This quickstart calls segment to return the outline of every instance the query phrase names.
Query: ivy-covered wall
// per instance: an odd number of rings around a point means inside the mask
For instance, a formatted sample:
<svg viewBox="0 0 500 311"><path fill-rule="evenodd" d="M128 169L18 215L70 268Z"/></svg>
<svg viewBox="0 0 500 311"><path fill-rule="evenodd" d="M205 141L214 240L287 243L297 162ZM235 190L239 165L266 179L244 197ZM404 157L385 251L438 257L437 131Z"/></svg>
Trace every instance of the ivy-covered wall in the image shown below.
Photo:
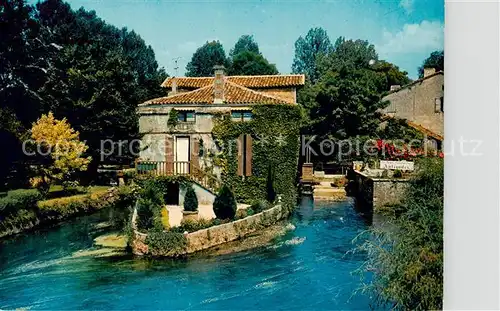
<svg viewBox="0 0 500 311"><path fill-rule="evenodd" d="M298 159L300 146L299 131L303 119L301 110L299 106L285 105L259 105L252 108L253 118L249 121L232 121L229 113L222 113L214 115L214 127L212 131L215 139L220 145L222 151L214 156L214 164L220 167L222 180L232 189L238 201L250 204L259 199L266 199L267 193L267 177L269 164L275 171L274 186L277 194L282 196L284 204L296 205L297 185ZM252 138L252 176L238 176L238 158L237 139L242 134L250 134Z"/></svg>

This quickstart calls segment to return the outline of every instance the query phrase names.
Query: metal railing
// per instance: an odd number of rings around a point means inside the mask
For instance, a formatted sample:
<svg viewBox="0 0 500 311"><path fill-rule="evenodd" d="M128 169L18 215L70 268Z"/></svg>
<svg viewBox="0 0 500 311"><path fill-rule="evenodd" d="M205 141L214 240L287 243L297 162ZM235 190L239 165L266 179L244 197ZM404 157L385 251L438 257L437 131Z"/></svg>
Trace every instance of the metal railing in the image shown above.
<svg viewBox="0 0 500 311"><path fill-rule="evenodd" d="M187 176L205 188L215 193L220 188L221 184L220 180L215 176L204 171L199 167L188 161L175 161L171 162L163 161L151 161L137 160L135 163L136 171L138 175L160 176Z"/></svg>

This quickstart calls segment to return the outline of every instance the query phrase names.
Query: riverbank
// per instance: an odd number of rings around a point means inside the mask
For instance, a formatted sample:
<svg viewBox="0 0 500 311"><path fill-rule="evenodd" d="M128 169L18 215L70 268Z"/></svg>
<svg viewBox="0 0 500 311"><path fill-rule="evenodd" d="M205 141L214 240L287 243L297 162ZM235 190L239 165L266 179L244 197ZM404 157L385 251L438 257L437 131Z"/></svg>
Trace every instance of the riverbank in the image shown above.
<svg viewBox="0 0 500 311"><path fill-rule="evenodd" d="M114 206L120 206L124 208L131 205L133 201L132 189L126 186L122 187L108 188L106 189L98 188L86 194L80 194L71 196L38 201L32 200L19 208L10 214L0 218L0 238L5 238L17 234L44 227L51 227L59 224L64 221L78 216L87 215L103 209ZM17 204L23 204L26 200L19 199Z"/></svg>

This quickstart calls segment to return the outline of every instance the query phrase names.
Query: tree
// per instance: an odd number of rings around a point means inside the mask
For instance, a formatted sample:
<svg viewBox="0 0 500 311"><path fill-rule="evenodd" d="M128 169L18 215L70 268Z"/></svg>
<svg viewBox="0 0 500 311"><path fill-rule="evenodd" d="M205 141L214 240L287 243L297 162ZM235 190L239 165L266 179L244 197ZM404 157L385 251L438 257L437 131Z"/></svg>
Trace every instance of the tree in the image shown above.
<svg viewBox="0 0 500 311"><path fill-rule="evenodd" d="M66 119L60 120L55 119L50 111L48 115L42 115L38 121L34 123L31 132L32 138L37 146L37 150L42 151L41 154L48 154L51 158L44 164L39 166L37 170L38 175L41 179L38 186L43 190L48 190L48 186L55 181L59 181L68 180L72 173L79 171L85 171L92 157L83 157L81 156L88 148L85 143L79 141L79 133L71 128Z"/></svg>
<svg viewBox="0 0 500 311"><path fill-rule="evenodd" d="M377 88L376 75L373 71L363 70L357 70L351 71L346 69L339 72L329 72L324 76L314 85L308 85L304 92L299 93L299 102L308 110L309 122L308 133L323 136L328 136L335 139L346 139L361 135L374 135L380 121L380 114L379 109L384 108L386 104L381 101L381 96Z"/></svg>
<svg viewBox="0 0 500 311"><path fill-rule="evenodd" d="M54 48L48 44L42 35L43 29L35 17L33 7L27 4L22 0L8 0L0 2L0 134L0 138L4 147L0 155L0 188L6 186L21 187L27 180L26 170L23 166L26 159L22 152L21 143L28 136L31 124L40 114L40 106L41 96L39 91L47 76L47 70L50 65L49 59L45 56L53 52Z"/></svg>
<svg viewBox="0 0 500 311"><path fill-rule="evenodd" d="M247 52L252 52L256 54L260 54L259 48L252 35L242 35L238 40L235 45L233 49L231 49L229 54L230 58L232 58L236 55L242 52L249 51Z"/></svg>
<svg viewBox="0 0 500 311"><path fill-rule="evenodd" d="M376 271L375 276L368 284L367 289L374 292L378 303L382 305L391 304L393 309L402 310L435 310L442 309L443 289L443 223L444 189L443 159L432 158L426 159L419 163L420 170L417 175L411 182L402 203L396 207L394 216L388 220L388 226L393 230L370 229L366 240L358 247L363 253L367 252L367 260L364 266L368 271Z"/></svg>
<svg viewBox="0 0 500 311"><path fill-rule="evenodd" d="M213 41L209 42L207 41L204 45L196 50L192 57L190 62L186 65L186 76L191 77L195 77L212 76L214 73L214 66L218 65L222 65L229 68L229 63L222 45L219 41Z"/></svg>
<svg viewBox="0 0 500 311"><path fill-rule="evenodd" d="M274 202L276 197L276 193L274 184L275 174L274 168L273 168L270 163L268 166L268 172L266 181L267 189L267 201L271 203L273 203Z"/></svg>
<svg viewBox="0 0 500 311"><path fill-rule="evenodd" d="M232 192L227 185L223 185L216 197L214 201L213 207L215 215L219 219L234 219L236 212L237 206L236 201Z"/></svg>
<svg viewBox="0 0 500 311"><path fill-rule="evenodd" d="M68 5L60 0L48 0L37 4L38 19L42 25L50 30L45 36L55 45L59 47L59 52L51 58L54 65L48 71L48 78L41 91L43 98L42 111L53 111L58 115L66 117L73 126L80 132L82 139L86 140L89 147L88 153L94 158L89 167L87 179L91 180L95 177L98 165L103 161L107 163L129 164L134 157L128 144L135 139L140 137L138 131L138 118L135 111L137 104L150 98L164 95L159 85L165 76L164 70L158 68L152 48L146 45L143 39L134 32L129 32L126 28L120 29L106 23L98 17L94 11L86 11L82 8L74 12ZM104 140L110 143L101 145Z"/></svg>
<svg viewBox="0 0 500 311"><path fill-rule="evenodd" d="M300 36L295 43L295 55L292 66L292 73L304 73L312 81L316 81L318 78L318 74L316 66L316 62L319 56L322 55L329 54L333 49L326 31L321 28L311 28L305 37Z"/></svg>
<svg viewBox="0 0 500 311"><path fill-rule="evenodd" d="M230 75L274 75L278 74L278 70L274 64L270 64L262 55L254 52L248 51L243 51L233 57L231 65L228 71Z"/></svg>
<svg viewBox="0 0 500 311"><path fill-rule="evenodd" d="M431 53L429 57L424 60L422 64L418 69L419 78L423 78L424 74L424 68L435 68L437 72L438 71L443 71L444 69L444 51L435 51Z"/></svg>
<svg viewBox="0 0 500 311"><path fill-rule="evenodd" d="M318 69L321 75L328 71L337 71L337 72L346 67L352 70L365 69L369 67L371 63L375 62L376 63L378 59L378 55L375 50L374 46L367 41L363 40L347 40L343 37L339 37L335 42L332 53L326 54L322 54L318 61Z"/></svg>
<svg viewBox="0 0 500 311"><path fill-rule="evenodd" d="M408 76L408 73L405 71L400 71L399 67L393 64L383 60L378 60L372 67L374 71L381 74L381 82L380 89L382 92L389 91L392 85L398 85L402 86L407 84L411 82L411 80Z"/></svg>
<svg viewBox="0 0 500 311"><path fill-rule="evenodd" d="M185 197L183 206L185 211L193 211L193 212L198 210L198 200L195 192L192 186L191 185L187 187L187 191Z"/></svg>

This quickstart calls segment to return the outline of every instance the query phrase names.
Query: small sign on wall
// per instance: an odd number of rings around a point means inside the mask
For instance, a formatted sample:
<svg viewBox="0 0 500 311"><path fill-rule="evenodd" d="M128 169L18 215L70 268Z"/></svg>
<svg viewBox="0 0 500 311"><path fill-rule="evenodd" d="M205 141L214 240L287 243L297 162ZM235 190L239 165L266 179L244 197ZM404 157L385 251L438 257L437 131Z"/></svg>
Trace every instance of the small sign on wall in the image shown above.
<svg viewBox="0 0 500 311"><path fill-rule="evenodd" d="M381 160L380 163L380 169L385 169L396 170L396 169L404 171L413 171L414 169L414 162L406 161L387 161Z"/></svg>

